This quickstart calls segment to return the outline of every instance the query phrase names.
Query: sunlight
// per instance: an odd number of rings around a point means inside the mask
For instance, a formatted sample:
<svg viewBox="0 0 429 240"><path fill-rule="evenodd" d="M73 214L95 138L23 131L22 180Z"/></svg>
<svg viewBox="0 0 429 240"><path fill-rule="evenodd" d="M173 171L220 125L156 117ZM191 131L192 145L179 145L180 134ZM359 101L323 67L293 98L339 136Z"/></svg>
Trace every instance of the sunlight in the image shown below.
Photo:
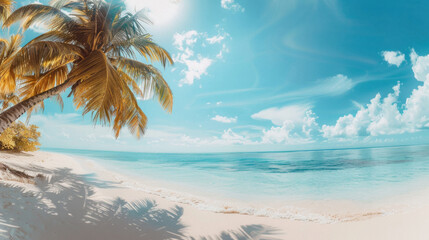
<svg viewBox="0 0 429 240"><path fill-rule="evenodd" d="M147 9L147 15L156 26L164 26L170 23L179 17L181 10L183 5L181 0L159 0L155 1L151 0L126 0L126 4L128 8L132 11L136 10Z"/></svg>

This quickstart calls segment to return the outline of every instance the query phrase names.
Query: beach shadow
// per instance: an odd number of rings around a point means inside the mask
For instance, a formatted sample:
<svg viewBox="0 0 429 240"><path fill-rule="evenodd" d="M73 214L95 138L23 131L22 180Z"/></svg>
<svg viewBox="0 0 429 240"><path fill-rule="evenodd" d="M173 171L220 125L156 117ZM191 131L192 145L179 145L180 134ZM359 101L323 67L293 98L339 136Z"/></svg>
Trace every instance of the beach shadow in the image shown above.
<svg viewBox="0 0 429 240"><path fill-rule="evenodd" d="M279 232L274 228L269 226L261 225L247 225L240 227L240 229L233 231L224 231L216 236L206 237L202 237L198 240L249 240L247 239L256 240L282 240L275 237ZM189 238L193 240L196 238Z"/></svg>
<svg viewBox="0 0 429 240"><path fill-rule="evenodd" d="M0 239L56 240L61 239L67 240L82 239L131 239L183 239L181 232L185 226L179 222L184 210L177 206L171 209L159 209L154 201L146 200L127 202L119 197L111 202L92 200L88 198L94 194L92 184L100 186L100 182L90 178L90 176L73 174L69 169L59 169L50 173L52 177L48 180L39 180L35 186L36 191L29 191L23 187L16 185L0 183ZM101 187L113 187L104 182Z"/></svg>
<svg viewBox="0 0 429 240"><path fill-rule="evenodd" d="M22 186L0 182L0 239L39 240L64 240L87 239L95 240L122 239L126 240L143 239L151 240L176 239L196 239L187 237L183 233L185 226L180 222L183 214L183 208L176 206L170 209L160 209L155 202L150 200L143 200L128 202L120 198L109 201L94 200L90 198L94 193L94 186L105 188L117 187L115 183L98 180L93 174L74 174L70 169L64 168L52 171L40 168L35 170L51 177L38 180L34 186L34 191ZM269 237L275 233L274 229L259 225L248 225L234 231L225 231L216 236L197 238L202 240L221 239L276 239Z"/></svg>

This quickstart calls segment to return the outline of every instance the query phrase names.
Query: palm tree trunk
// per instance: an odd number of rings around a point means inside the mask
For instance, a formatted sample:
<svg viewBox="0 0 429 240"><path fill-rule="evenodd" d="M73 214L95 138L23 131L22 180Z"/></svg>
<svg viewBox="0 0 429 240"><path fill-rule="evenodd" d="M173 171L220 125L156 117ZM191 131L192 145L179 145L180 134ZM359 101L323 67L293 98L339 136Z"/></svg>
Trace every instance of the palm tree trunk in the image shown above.
<svg viewBox="0 0 429 240"><path fill-rule="evenodd" d="M5 111L0 114L0 135L5 130L15 121L31 108L48 98L58 94L64 91L68 88L74 83L67 79L65 82L55 87L44 92L27 99L11 107Z"/></svg>

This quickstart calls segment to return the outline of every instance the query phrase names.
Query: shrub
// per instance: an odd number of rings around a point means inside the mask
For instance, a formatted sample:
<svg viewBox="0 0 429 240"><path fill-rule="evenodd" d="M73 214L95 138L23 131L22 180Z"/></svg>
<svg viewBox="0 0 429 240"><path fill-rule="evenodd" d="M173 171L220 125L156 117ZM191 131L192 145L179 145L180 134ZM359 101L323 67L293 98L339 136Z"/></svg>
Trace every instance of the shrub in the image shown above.
<svg viewBox="0 0 429 240"><path fill-rule="evenodd" d="M38 127L34 125L27 126L21 122L14 123L0 135L0 150L28 151L34 151L38 150L38 146L40 146L38 140L41 134L37 131Z"/></svg>

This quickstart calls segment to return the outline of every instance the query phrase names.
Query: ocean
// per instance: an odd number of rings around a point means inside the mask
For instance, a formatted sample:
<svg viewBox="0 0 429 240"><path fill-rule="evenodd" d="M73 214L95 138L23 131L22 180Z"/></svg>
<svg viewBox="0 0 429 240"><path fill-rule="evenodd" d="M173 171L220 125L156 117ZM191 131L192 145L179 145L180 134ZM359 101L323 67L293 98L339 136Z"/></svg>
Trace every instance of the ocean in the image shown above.
<svg viewBox="0 0 429 240"><path fill-rule="evenodd" d="M221 201L233 201L255 203L282 203L298 201L336 200L364 202L378 201L396 196L423 189L429 187L429 146L399 146L395 147L342 149L306 151L229 153L194 153L190 154L118 152L110 151L77 150L65 149L43 149L43 150L87 158L92 160L108 169L146 181L150 181L152 186L157 183L158 187Z"/></svg>

